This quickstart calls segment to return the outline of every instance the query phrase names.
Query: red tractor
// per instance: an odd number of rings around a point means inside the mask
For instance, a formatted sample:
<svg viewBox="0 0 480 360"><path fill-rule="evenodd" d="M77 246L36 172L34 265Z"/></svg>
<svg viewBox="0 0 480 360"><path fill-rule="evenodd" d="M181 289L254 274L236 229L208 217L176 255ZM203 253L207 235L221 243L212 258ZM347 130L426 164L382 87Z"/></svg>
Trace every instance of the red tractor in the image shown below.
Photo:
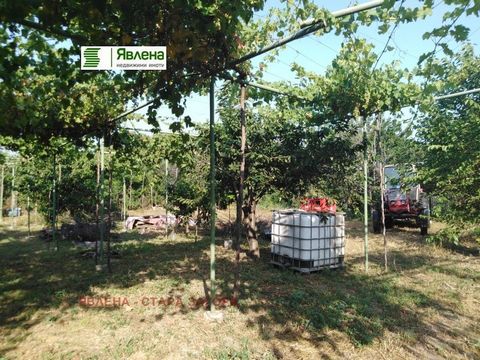
<svg viewBox="0 0 480 360"><path fill-rule="evenodd" d="M402 189L400 182L400 176L397 170L394 166L390 165L384 167L385 190L383 196L385 219L385 228L391 228L395 225L403 225L419 227L422 235L427 235L430 221L430 212L429 199L427 195L423 190L420 185L409 186L409 190ZM380 233L382 228L382 218L380 205L373 212L372 216L373 226L374 233Z"/></svg>

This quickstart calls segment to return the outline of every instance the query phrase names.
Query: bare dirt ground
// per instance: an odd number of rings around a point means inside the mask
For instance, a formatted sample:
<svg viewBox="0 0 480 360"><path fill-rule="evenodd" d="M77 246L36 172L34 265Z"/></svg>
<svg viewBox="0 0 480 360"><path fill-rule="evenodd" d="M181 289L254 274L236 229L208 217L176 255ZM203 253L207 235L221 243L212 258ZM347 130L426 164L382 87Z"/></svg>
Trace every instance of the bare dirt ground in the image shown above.
<svg viewBox="0 0 480 360"><path fill-rule="evenodd" d="M388 232L390 271L383 271L383 238L378 235L370 235L370 270L365 274L364 265L362 225L350 220L347 225L346 269L303 275L269 265L269 242L262 241L262 259L256 262L243 255L241 263L242 294L238 308L230 306L228 300L231 294L233 253L223 248L223 238L217 241L218 304L224 313L224 321L218 324L204 320L205 287L209 274L209 239L196 241L181 234L168 238L156 233L121 232L113 247L121 255L112 262L113 274L95 271L93 259L83 256L84 250L75 248L66 240L59 251L35 237L28 237L25 228L21 226L14 230L6 226L0 226L0 359L302 359L335 358L374 359L480 359L480 260L478 256L467 255L427 245L416 229L394 229ZM116 299L123 304L99 304L98 299ZM85 300L97 299L97 306L85 306ZM222 211L220 221L228 222L228 212Z"/></svg>

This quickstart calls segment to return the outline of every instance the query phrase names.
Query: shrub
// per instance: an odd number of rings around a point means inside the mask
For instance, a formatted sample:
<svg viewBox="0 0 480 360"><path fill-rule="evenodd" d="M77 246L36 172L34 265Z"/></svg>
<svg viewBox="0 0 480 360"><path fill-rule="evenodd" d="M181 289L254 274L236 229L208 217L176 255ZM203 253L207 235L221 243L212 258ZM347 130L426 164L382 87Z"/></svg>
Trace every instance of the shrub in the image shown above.
<svg viewBox="0 0 480 360"><path fill-rule="evenodd" d="M449 227L443 229L439 231L434 235L428 236L426 240L427 243L436 245L444 247L458 246L459 244L460 233L460 229L457 228L453 226Z"/></svg>

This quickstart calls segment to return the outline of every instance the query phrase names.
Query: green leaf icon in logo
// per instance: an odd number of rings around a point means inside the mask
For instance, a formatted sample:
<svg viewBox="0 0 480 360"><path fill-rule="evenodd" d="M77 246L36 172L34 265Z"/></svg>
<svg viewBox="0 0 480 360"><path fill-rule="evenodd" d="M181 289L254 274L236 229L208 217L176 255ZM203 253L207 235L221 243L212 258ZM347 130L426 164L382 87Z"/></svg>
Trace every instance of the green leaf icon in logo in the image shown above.
<svg viewBox="0 0 480 360"><path fill-rule="evenodd" d="M100 48L86 48L84 51L84 56L85 60L84 67L93 68L97 67L100 62L100 59L98 55Z"/></svg>

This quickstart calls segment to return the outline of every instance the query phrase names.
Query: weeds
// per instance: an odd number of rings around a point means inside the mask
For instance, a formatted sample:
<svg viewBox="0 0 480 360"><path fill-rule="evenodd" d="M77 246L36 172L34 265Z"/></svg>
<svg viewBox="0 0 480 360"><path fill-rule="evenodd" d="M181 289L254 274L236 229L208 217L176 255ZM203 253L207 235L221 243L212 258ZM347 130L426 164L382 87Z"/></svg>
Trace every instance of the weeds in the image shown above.
<svg viewBox="0 0 480 360"><path fill-rule="evenodd" d="M450 247L459 245L460 235L461 231L457 228L452 226L440 230L435 234L427 237L426 242L430 244L436 245L442 247Z"/></svg>

